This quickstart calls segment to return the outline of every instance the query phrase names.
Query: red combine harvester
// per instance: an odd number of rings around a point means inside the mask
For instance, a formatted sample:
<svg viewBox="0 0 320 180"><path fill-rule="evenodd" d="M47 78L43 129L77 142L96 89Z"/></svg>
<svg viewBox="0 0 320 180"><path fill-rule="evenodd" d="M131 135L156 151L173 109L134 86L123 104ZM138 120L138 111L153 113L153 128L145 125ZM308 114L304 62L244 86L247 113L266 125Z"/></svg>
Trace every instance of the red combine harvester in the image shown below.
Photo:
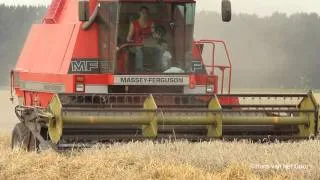
<svg viewBox="0 0 320 180"><path fill-rule="evenodd" d="M86 147L98 143L138 139L148 139L179 138L198 141L215 138L262 138L266 137L285 138L304 138L316 136L319 129L318 116L318 102L313 93L303 94L230 94L232 66L228 50L224 41L210 40L194 41L193 36L196 1L190 0L53 0L42 23L33 25L15 68L11 73L12 91L15 91L19 104L15 107L15 112L20 121L15 127L12 134L12 147L21 146L29 150L51 147L58 150L70 147ZM223 46L227 58L226 65L216 64L215 51L217 45ZM229 0L222 0L222 20L227 22L231 20L231 5ZM204 59L205 50L209 50L213 53L211 59Z"/></svg>

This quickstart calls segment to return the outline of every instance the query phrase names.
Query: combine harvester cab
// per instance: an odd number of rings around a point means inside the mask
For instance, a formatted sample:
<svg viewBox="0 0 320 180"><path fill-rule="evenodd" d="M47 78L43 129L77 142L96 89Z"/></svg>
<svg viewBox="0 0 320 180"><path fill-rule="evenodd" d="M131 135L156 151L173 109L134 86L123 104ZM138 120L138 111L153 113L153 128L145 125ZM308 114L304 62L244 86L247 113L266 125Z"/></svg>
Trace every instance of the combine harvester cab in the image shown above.
<svg viewBox="0 0 320 180"><path fill-rule="evenodd" d="M185 139L198 141L216 138L305 138L317 136L319 128L318 100L312 92L305 94L230 94L232 66L228 50L224 41L214 40L193 41L195 1L191 0L153 1L135 0L131 1L81 0L54 0L50 6L42 24L33 25L24 46L15 69L11 72L12 86L20 103L15 109L16 114L21 122L16 125L12 134L12 147L21 146L29 150L50 147L58 150L73 147L86 147L98 143L144 139ZM222 0L222 21L231 21L231 6L229 0ZM216 64L216 46L221 46L225 51L226 65ZM212 53L209 59L204 58L207 50Z"/></svg>

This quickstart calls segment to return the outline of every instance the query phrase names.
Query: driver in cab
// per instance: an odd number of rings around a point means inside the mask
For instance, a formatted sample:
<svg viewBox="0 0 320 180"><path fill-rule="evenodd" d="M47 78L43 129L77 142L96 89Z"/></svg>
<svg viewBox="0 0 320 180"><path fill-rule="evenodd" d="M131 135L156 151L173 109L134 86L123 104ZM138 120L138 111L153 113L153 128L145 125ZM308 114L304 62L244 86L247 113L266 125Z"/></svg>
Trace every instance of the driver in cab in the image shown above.
<svg viewBox="0 0 320 180"><path fill-rule="evenodd" d="M145 6L141 6L139 12L139 17L138 19L131 22L130 25L128 35L126 40L130 43L142 44L145 45L146 41L150 39L151 38L153 38L153 40L160 40L161 36L159 33L155 32L154 23L150 18L149 20L149 9ZM143 62L143 47L141 46L138 46L131 48L130 51L135 54L135 72L142 72L144 71ZM153 55L156 62L155 64L158 64L158 62L161 58L163 53L159 48L154 47L154 51Z"/></svg>

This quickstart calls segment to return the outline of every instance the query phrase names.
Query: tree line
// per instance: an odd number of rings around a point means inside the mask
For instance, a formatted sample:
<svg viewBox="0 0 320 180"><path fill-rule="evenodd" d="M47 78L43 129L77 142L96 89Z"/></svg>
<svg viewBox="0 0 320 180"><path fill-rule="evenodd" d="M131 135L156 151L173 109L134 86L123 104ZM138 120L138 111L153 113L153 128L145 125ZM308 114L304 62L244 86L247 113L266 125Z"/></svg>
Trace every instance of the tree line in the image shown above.
<svg viewBox="0 0 320 180"><path fill-rule="evenodd" d="M203 11L196 14L195 35L195 39L220 39L225 40L230 50L233 66L233 88L320 88L320 81L318 81L320 62L320 17L314 13L310 14L302 13L296 14L289 16L279 13L275 13L271 16L265 17L258 17L257 15L239 14L234 14L230 23L222 23L220 13ZM0 5L0 59L1 63L0 68L0 87L8 84L9 72L14 66L21 50L32 23L39 23L46 11L45 7L31 7L25 6L11 7Z"/></svg>

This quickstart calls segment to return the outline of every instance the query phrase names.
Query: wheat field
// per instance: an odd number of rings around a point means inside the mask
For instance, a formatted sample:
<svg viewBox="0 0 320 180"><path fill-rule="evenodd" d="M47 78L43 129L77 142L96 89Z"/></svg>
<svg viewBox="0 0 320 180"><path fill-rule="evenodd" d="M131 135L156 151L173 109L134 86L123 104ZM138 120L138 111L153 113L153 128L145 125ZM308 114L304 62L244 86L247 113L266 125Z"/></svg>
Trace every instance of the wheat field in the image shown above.
<svg viewBox="0 0 320 180"><path fill-rule="evenodd" d="M320 179L320 155L319 153L320 141L314 140L281 143L279 142L259 144L247 141L229 142L218 141L191 143L182 141L174 142L157 143L148 141L144 142L134 142L122 144L116 144L105 146L101 145L90 149L86 149L79 151L71 151L64 153L58 153L53 151L33 152L27 152L18 149L10 150L10 132L13 126L16 121L12 112L13 105L8 102L8 92L0 92L1 104L1 112L5 118L0 120L0 179L94 179L280 179Z"/></svg>

